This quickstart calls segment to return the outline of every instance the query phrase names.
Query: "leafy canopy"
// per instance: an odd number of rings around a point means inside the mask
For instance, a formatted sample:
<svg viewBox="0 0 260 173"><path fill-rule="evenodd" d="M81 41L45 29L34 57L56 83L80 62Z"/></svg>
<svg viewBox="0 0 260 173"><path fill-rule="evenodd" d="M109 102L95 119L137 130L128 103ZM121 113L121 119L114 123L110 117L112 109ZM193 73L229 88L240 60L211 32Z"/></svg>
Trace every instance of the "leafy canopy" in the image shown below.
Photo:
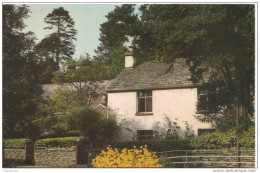
<svg viewBox="0 0 260 173"><path fill-rule="evenodd" d="M39 76L40 72L38 68L37 60L33 51L35 44L35 38L33 32L24 33L21 31L25 28L24 19L29 18L29 10L28 6L22 5L23 6L9 5L3 5L3 134L4 138L31 137L36 135L37 129L32 123L32 120L35 119L35 113L41 99L42 88L39 85Z"/></svg>

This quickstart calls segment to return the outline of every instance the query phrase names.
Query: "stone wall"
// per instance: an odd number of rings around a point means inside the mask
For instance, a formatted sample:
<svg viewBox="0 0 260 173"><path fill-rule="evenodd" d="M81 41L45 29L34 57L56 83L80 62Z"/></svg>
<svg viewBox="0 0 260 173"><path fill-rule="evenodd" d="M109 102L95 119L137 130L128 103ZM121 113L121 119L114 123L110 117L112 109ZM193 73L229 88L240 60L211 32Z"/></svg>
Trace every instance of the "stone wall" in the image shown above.
<svg viewBox="0 0 260 173"><path fill-rule="evenodd" d="M12 164L26 164L26 150L25 148L21 149L15 148L4 148L4 165L7 164L5 165Z"/></svg>
<svg viewBox="0 0 260 173"><path fill-rule="evenodd" d="M208 162L207 167L238 167L238 164L234 162L238 162L236 155L236 149L224 149L220 150L217 150L209 152L211 150L198 150L198 151L191 154L195 156L200 155L210 156L214 155L218 157L211 157L213 158L207 157L201 158L201 161L213 161L214 163L209 164ZM253 157L246 157L249 156L255 156L255 152L252 150L241 148L240 156L240 162L241 162L240 166L246 168L251 168L255 167L254 161L255 163L255 158Z"/></svg>
<svg viewBox="0 0 260 173"><path fill-rule="evenodd" d="M73 146L69 148L35 148L34 155L34 159L36 167L37 166L58 167L62 168L69 167L76 167L77 165L77 151L76 146Z"/></svg>

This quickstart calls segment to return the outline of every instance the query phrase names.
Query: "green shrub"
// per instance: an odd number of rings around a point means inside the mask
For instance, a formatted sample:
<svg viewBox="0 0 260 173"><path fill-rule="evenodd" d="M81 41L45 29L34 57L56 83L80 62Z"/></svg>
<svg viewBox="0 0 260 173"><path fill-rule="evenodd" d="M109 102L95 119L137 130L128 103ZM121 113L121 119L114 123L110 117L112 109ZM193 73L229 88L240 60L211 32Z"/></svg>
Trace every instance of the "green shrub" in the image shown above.
<svg viewBox="0 0 260 173"><path fill-rule="evenodd" d="M218 143L219 133L213 132L215 133L206 134L196 137L192 139L191 140L191 146L195 148L196 149L213 149L218 148Z"/></svg>
<svg viewBox="0 0 260 173"><path fill-rule="evenodd" d="M116 115L110 114L106 115L99 112L93 109L86 107L84 107L80 106L82 107L75 107L69 110L64 118L63 127L68 130L73 129L78 129L83 136L88 137L89 141L93 144L98 143L103 143L104 141L113 139L116 135L119 130L120 130L120 126L118 126L117 120L115 116Z"/></svg>
<svg viewBox="0 0 260 173"><path fill-rule="evenodd" d="M77 143L76 138L78 137L62 137L58 138L51 138L41 139L36 141L35 144L46 144L47 147L69 147L77 145ZM80 137L80 140L86 140L86 138L82 137Z"/></svg>
<svg viewBox="0 0 260 173"><path fill-rule="evenodd" d="M27 144L31 144L33 143L32 140L28 139L4 139L4 147L11 147L22 148L26 146Z"/></svg>
<svg viewBox="0 0 260 173"><path fill-rule="evenodd" d="M70 137L73 136L71 137L76 136L80 136L80 130L70 130L72 131L68 131L66 132L64 137Z"/></svg>
<svg viewBox="0 0 260 173"><path fill-rule="evenodd" d="M206 134L199 136L196 137L191 140L191 146L195 148L196 149L209 149L228 148L235 147L236 145L236 139L237 137L235 129L232 129L224 133L219 132L219 131L212 133ZM254 147L255 140L254 133L255 135L254 127L250 127L248 131L244 131L241 135L240 133L240 146L249 147Z"/></svg>
<svg viewBox="0 0 260 173"><path fill-rule="evenodd" d="M177 150L184 150L193 149L190 144L190 138L186 138L188 139L180 139L162 140L154 140L138 141L134 141L116 142L112 142L108 144L111 146L111 147L120 149L127 148L133 148L133 146L140 147L146 145L149 150L158 152L162 151Z"/></svg>
<svg viewBox="0 0 260 173"><path fill-rule="evenodd" d="M245 147L247 147L251 148L255 147L255 127L253 126L251 127L250 127L248 131L243 132L240 139L241 144Z"/></svg>

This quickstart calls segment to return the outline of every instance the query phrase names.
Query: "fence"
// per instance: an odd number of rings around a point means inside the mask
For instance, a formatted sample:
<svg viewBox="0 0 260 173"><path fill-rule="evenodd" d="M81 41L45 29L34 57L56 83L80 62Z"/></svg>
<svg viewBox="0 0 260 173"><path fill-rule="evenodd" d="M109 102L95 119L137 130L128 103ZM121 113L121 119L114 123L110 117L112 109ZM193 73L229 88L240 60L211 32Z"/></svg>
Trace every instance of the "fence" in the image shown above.
<svg viewBox="0 0 260 173"><path fill-rule="evenodd" d="M253 150L240 150L240 154L239 157L234 149L220 149L218 150L175 150L162 152L158 152L158 155L160 159L160 162L165 166L163 167L194 168L202 167L213 168L219 168L217 167L226 168L239 167L250 168L255 167L255 151Z"/></svg>

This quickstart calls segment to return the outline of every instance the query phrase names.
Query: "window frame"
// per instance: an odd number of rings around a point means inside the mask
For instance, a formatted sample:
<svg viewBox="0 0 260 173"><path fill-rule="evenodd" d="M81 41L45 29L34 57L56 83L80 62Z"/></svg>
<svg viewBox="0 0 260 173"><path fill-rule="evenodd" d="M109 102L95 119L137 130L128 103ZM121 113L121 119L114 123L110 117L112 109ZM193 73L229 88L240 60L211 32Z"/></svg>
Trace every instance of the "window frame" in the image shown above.
<svg viewBox="0 0 260 173"><path fill-rule="evenodd" d="M216 132L216 129L214 128L200 128L198 129L197 130L197 136L200 136L205 134L212 133Z"/></svg>
<svg viewBox="0 0 260 173"><path fill-rule="evenodd" d="M153 130L140 129L136 131L137 140L139 141L146 140L153 140L154 136L153 138L154 132ZM147 133L151 132L153 134L144 135L140 135L141 132L147 132ZM142 139L143 138L145 139Z"/></svg>
<svg viewBox="0 0 260 173"><path fill-rule="evenodd" d="M209 97L208 90L203 88L197 88L197 103L196 110L197 108L197 113L208 113L209 111L209 105L208 107ZM206 102L205 109L201 109L202 106L200 106L201 102L201 97L204 96L206 97Z"/></svg>
<svg viewBox="0 0 260 173"><path fill-rule="evenodd" d="M216 91L212 91L211 89L211 92L208 88L204 87L198 87L197 90L197 96L196 113L199 114L206 114L217 113L216 104L216 98L213 99L214 95L215 97ZM206 102L205 108L204 109L200 109L202 108L202 101L201 96L205 96L206 98L205 102Z"/></svg>
<svg viewBox="0 0 260 173"><path fill-rule="evenodd" d="M153 115L153 91L151 90L140 90L136 92L137 96L137 111L136 115ZM140 111L140 100L138 99L144 99L145 103L144 101L145 104L144 107L145 111ZM151 111L147 111L147 99L151 99ZM140 96L141 91L142 92L144 93L144 96ZM150 93L150 95L149 95L146 93Z"/></svg>

